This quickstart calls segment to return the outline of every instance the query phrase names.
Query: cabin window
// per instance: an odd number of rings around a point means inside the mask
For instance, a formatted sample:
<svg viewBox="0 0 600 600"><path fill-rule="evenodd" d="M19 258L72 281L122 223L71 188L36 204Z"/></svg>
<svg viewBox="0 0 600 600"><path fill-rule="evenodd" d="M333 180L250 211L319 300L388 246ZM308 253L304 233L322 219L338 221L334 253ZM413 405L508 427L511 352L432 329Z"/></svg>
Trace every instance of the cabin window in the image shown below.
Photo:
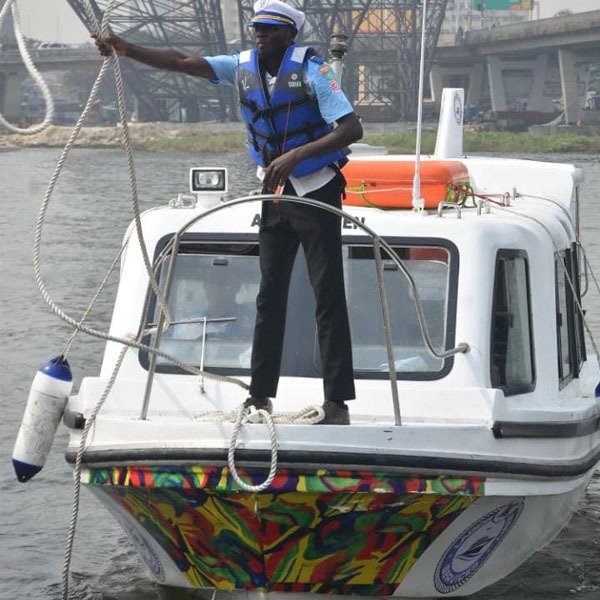
<svg viewBox="0 0 600 600"><path fill-rule="evenodd" d="M172 325L161 335L160 349L184 362L197 366L203 363L206 368L249 368L255 316L255 302L260 278L255 245L224 248L217 245L213 254L208 244L198 252L190 252L190 248L184 248L188 251L179 255L175 263L168 303ZM154 301L153 322L157 322L159 315L158 305ZM158 358L158 365L169 365L166 359ZM161 290L165 288L166 277L160 277ZM165 263L159 274L167 271L169 266Z"/></svg>
<svg viewBox="0 0 600 600"><path fill-rule="evenodd" d="M365 375L384 374L389 377L389 366L373 246L350 246L347 250L345 278L352 338L354 367L356 372ZM419 324L414 295L408 280L391 258L383 251L383 276L389 312L391 337L395 366L399 378L429 378L452 366L431 355L426 348ZM451 271L457 260L450 249L440 246L423 246L393 245L394 250L415 282L432 344L438 353L451 346L445 342L449 339L454 310L448 310L452 306L455 290L451 286Z"/></svg>
<svg viewBox="0 0 600 600"><path fill-rule="evenodd" d="M527 253L521 251L503 250L497 254L493 298L491 345L491 379L493 387L503 389L506 395L511 395L529 392L534 389L535 377L528 267Z"/></svg>
<svg viewBox="0 0 600 600"><path fill-rule="evenodd" d="M257 243L207 242L193 234L182 242L173 273L168 303L172 321L170 326L161 336L160 349L183 362L198 366L202 363L208 371L226 374L249 374L255 316L255 303L260 281ZM343 247L344 272L356 378L388 378L389 369L373 247L351 242ZM416 283L433 346L439 351L454 345L454 323L458 254L452 243L433 241L427 247L395 242L393 246ZM426 350L419 327L413 294L406 278L389 256L383 255L384 279L389 309L395 366L398 379L436 379L445 375L452 367L452 358L442 361L431 356ZM321 369L315 315L315 303L303 253L300 247L293 269L288 300L288 308L281 368L281 376L306 377L321 377ZM147 325L158 323L159 311L152 294L146 321ZM156 370L163 372L180 372L179 368L159 356ZM166 260L159 269L159 285L164 289L168 267ZM142 352L139 359L146 368L149 364L148 355Z"/></svg>
<svg viewBox="0 0 600 600"><path fill-rule="evenodd" d="M578 308L580 296L576 247L562 252L557 257L555 263L556 289L558 364L560 384L561 388L578 375L582 364L585 359L585 346L582 319Z"/></svg>

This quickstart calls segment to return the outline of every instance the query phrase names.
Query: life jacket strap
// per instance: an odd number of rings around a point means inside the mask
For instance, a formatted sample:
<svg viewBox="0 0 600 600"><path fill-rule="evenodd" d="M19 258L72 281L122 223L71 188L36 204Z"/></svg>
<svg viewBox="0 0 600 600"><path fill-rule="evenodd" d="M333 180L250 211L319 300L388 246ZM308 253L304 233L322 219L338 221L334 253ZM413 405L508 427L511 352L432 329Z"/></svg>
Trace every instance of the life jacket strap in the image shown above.
<svg viewBox="0 0 600 600"><path fill-rule="evenodd" d="M257 111L252 121L256 121L258 118L265 117L272 117L278 113L288 111L296 107L311 103L312 99L308 97L289 101L285 103L280 104L273 106L266 107L263 109Z"/></svg>
<svg viewBox="0 0 600 600"><path fill-rule="evenodd" d="M283 141L284 137L291 138L302 134L306 134L312 142L315 138L315 130L328 126L323 120L321 124L312 124L308 123L301 127L287 131L287 137L282 134L273 134L267 135L255 130L252 126L249 127L250 131L255 135L263 140L265 144L274 144Z"/></svg>

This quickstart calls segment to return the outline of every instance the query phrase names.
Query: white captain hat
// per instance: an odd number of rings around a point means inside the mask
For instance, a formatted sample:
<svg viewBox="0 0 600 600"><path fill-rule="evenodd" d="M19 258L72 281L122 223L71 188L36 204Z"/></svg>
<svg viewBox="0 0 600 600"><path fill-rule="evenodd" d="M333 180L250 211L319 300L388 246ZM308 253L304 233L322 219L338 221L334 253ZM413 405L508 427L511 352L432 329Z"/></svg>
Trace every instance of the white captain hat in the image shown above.
<svg viewBox="0 0 600 600"><path fill-rule="evenodd" d="M253 26L258 24L289 26L299 31L305 22L305 14L302 12L280 0L257 0L254 4L254 14L248 26Z"/></svg>

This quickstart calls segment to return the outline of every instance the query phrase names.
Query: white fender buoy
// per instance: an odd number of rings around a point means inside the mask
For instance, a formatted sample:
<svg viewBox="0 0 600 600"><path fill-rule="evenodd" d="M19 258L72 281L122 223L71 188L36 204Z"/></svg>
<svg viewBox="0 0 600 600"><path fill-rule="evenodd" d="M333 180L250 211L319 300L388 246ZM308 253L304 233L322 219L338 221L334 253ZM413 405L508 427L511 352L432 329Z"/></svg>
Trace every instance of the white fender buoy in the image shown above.
<svg viewBox="0 0 600 600"><path fill-rule="evenodd" d="M26 482L43 468L59 423L64 412L73 383L73 378L68 361L61 355L50 360L38 370L32 383L20 429L13 449L12 462L19 482Z"/></svg>

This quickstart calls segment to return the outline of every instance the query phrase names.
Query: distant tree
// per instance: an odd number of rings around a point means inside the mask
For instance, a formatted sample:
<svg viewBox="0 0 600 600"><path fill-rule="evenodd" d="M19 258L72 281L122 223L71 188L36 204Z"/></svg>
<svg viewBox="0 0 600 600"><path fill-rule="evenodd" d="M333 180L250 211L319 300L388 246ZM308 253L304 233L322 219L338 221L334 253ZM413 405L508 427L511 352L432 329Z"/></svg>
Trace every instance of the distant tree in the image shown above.
<svg viewBox="0 0 600 600"><path fill-rule="evenodd" d="M573 14L572 10L568 9L562 9L555 14L555 17L558 17L571 15Z"/></svg>

